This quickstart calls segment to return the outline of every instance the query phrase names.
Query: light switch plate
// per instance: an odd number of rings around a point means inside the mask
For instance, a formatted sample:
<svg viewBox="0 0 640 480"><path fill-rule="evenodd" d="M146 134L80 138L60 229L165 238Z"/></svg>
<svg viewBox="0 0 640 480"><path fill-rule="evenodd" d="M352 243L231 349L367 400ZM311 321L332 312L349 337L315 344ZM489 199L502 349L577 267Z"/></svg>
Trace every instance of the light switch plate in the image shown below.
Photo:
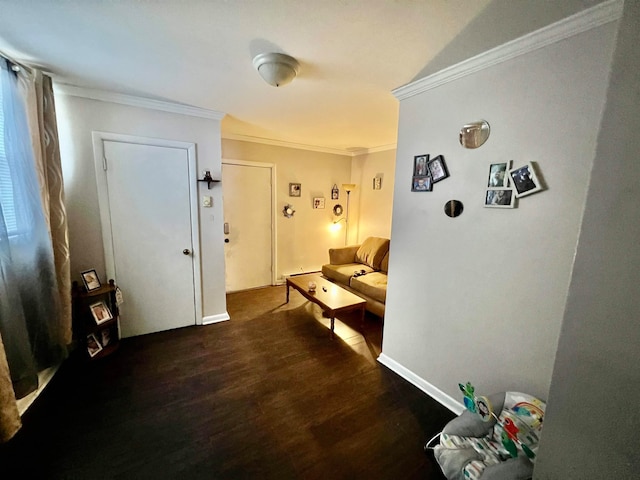
<svg viewBox="0 0 640 480"><path fill-rule="evenodd" d="M212 198L211 196L203 196L202 199L202 207L212 207L213 203Z"/></svg>

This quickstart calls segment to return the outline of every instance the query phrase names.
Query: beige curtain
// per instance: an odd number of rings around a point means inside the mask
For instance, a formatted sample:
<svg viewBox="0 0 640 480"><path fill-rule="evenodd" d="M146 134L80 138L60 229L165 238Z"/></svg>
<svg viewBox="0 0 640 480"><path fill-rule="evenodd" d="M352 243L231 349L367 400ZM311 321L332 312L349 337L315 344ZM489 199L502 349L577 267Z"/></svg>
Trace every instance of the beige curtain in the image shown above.
<svg viewBox="0 0 640 480"><path fill-rule="evenodd" d="M28 120L31 133L35 161L39 179L42 202L45 218L48 223L53 247L55 266L60 299L61 313L58 335L68 346L72 340L71 289L69 249L66 209L64 203L64 191L53 90L51 77L43 75L41 71L35 69L30 72L24 72L20 77L20 83L27 105Z"/></svg>
<svg viewBox="0 0 640 480"><path fill-rule="evenodd" d="M19 83L25 101L34 154L40 185L42 203L52 242L57 280L60 299L61 314L54 329L62 344L70 345L72 338L70 266L66 209L64 205L64 193L53 92L51 78L36 70L28 71L24 68L19 74ZM3 343L0 337L0 442L5 442L12 438L21 426L21 422Z"/></svg>
<svg viewBox="0 0 640 480"><path fill-rule="evenodd" d="M21 426L21 421L17 405L5 352L1 336L0 337L0 443L5 442L12 438Z"/></svg>

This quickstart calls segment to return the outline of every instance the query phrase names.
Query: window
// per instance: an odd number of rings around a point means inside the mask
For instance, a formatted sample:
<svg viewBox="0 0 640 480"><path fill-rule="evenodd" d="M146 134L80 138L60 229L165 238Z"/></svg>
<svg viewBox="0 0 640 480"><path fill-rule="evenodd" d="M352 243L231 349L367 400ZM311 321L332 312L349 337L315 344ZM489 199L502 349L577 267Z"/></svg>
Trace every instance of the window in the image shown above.
<svg viewBox="0 0 640 480"><path fill-rule="evenodd" d="M18 229L15 200L13 185L11 178L11 173L5 150L5 135L3 93L2 85L0 85L0 204L4 218L4 220L9 236L18 234ZM0 82L3 80L0 76Z"/></svg>

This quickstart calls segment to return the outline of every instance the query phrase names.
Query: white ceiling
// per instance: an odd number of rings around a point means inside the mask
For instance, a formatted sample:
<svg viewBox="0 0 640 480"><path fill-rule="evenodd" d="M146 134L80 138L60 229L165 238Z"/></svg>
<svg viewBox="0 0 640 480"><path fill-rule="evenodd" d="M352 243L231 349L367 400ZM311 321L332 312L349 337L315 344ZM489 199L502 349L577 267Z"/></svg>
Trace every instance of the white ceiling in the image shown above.
<svg viewBox="0 0 640 480"><path fill-rule="evenodd" d="M42 67L60 83L175 102L223 112L222 135L234 138L251 137L348 151L388 146L396 143L398 103L391 91L414 80L594 4L599 0L563 0L561 7L550 0L95 0L0 0L0 50L20 61ZM266 84L252 66L254 55L271 51L283 52L296 58L302 66L298 78L288 85L277 89Z"/></svg>

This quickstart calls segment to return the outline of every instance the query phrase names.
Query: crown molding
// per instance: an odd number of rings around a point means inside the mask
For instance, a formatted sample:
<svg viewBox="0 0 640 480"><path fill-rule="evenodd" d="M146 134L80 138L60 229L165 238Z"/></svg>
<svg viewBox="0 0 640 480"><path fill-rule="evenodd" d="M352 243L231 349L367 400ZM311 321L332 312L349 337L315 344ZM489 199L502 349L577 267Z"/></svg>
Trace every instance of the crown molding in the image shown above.
<svg viewBox="0 0 640 480"><path fill-rule="evenodd" d="M609 0L528 34L499 46L433 74L393 90L393 95L400 101L463 77L563 40L621 18L624 0Z"/></svg>
<svg viewBox="0 0 640 480"><path fill-rule="evenodd" d="M120 104L179 114L221 121L226 113L193 106L130 95L76 86L68 84L54 82L54 86L56 93L67 95Z"/></svg>
<svg viewBox="0 0 640 480"><path fill-rule="evenodd" d="M274 146L311 151L352 157L363 154L389 150L397 148L395 144L391 145L385 145L371 148L355 149L342 149L305 144L252 136L223 132L221 136L223 139L240 141L263 144Z"/></svg>

